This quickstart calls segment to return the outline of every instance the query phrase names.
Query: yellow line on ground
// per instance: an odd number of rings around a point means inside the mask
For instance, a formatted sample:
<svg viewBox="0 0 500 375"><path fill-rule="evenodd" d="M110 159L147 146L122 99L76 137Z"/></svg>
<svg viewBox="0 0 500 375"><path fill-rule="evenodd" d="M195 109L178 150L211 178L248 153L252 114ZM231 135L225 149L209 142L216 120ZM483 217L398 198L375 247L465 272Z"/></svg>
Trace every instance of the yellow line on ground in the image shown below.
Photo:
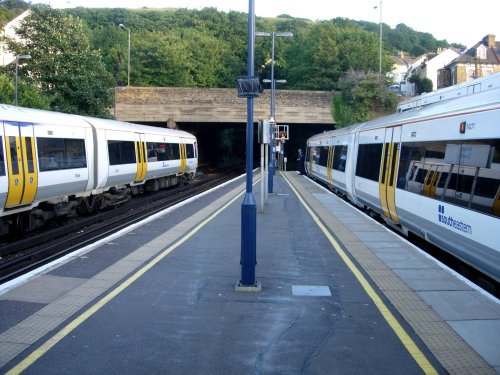
<svg viewBox="0 0 500 375"><path fill-rule="evenodd" d="M146 265L140 269L92 306L68 324L18 364L6 373L6 375L16 375L21 373L44 355L60 341L120 293L136 281L144 274L174 250L185 242L239 198L245 191L239 193L224 205L196 226L183 237L179 240L164 250Z"/></svg>
<svg viewBox="0 0 500 375"><path fill-rule="evenodd" d="M426 374L439 374L394 316L355 264L351 260L329 231L310 207L300 195L285 174L281 173L283 177L318 226L330 242L338 254L351 271L355 276L374 303L384 318L396 334L404 346L420 367Z"/></svg>

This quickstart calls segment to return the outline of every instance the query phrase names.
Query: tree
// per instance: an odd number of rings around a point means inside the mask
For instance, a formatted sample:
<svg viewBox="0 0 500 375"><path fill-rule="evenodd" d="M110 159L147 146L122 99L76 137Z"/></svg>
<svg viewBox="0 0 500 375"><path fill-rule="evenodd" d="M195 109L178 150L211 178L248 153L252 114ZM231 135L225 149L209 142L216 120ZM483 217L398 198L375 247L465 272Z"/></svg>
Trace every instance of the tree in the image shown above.
<svg viewBox="0 0 500 375"><path fill-rule="evenodd" d="M50 105L51 109L59 111L92 116L109 117L108 109L112 104L112 94L111 89L114 85L111 75L106 71L99 52L91 50L89 40L84 31L81 21L58 10L45 6L37 6L32 9L32 13L26 17L16 32L23 42L19 43L13 40L8 40L9 49L17 54L31 54L31 59L22 68L26 77L35 85L39 87L43 94L51 100Z"/></svg>
<svg viewBox="0 0 500 375"><path fill-rule="evenodd" d="M385 79L378 74L371 72L366 73L358 71L350 70L340 79L338 85L339 93L333 97L332 110L334 118L338 127L344 127L359 122L370 120L382 114L390 113L394 112L396 105L396 98L394 94L387 89Z"/></svg>
<svg viewBox="0 0 500 375"><path fill-rule="evenodd" d="M426 77L422 78L417 74L415 74L410 77L409 81L415 84L416 91L418 95L429 92L433 92L433 81Z"/></svg>
<svg viewBox="0 0 500 375"><path fill-rule="evenodd" d="M50 107L49 99L40 93L38 89L21 78L18 78L18 104L24 107L42 109L49 109ZM4 74L0 74L0 103L15 104L15 84L13 79Z"/></svg>
<svg viewBox="0 0 500 375"><path fill-rule="evenodd" d="M363 30L358 26L350 21L342 19L315 23L305 32L297 37L293 46L288 50L287 59L289 68L287 78L290 87L299 89L330 90L334 87L340 77L350 69L367 71L376 69L378 66L379 52L377 39L375 35Z"/></svg>

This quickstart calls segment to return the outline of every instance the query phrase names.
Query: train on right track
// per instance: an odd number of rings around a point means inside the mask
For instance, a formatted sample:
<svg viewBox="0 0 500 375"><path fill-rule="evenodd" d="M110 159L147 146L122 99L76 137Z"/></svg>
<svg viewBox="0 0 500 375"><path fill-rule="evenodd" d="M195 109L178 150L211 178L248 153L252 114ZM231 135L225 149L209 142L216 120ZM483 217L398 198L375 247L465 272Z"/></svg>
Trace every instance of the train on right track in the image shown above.
<svg viewBox="0 0 500 375"><path fill-rule="evenodd" d="M308 139L305 160L305 171L311 178L320 180L335 192L374 216L379 216L389 225L407 235L419 237L435 245L489 277L498 284L500 280L500 72L487 77L409 99L399 104L397 113L370 121L315 135Z"/></svg>

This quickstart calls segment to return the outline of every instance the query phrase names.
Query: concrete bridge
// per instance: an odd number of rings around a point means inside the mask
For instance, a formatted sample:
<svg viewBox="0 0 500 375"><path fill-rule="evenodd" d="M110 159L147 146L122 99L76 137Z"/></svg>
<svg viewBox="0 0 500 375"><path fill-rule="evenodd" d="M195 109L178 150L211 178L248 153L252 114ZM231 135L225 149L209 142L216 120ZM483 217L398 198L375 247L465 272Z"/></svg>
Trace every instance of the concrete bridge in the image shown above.
<svg viewBox="0 0 500 375"><path fill-rule="evenodd" d="M175 127L177 123L246 123L246 99L237 97L237 89L211 88L148 87L129 87L115 88L115 106L114 110L116 119L130 122L151 123L167 123L169 127ZM331 92L317 91L277 90L275 94L276 103L275 110L277 122L282 124L313 125L333 125L334 121L331 114L331 106L332 96ZM254 120L269 117L270 109L270 90L265 90L259 97L254 100Z"/></svg>

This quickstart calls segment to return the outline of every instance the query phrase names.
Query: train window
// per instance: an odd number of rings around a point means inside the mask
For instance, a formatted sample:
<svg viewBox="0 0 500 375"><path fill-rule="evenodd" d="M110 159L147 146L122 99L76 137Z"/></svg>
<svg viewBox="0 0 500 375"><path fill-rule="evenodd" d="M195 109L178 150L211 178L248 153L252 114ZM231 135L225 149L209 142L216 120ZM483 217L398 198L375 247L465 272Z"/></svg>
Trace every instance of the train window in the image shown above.
<svg viewBox="0 0 500 375"><path fill-rule="evenodd" d="M175 160L179 160L180 158L180 146L181 145L173 143L175 144L169 144L171 145L172 155L172 159Z"/></svg>
<svg viewBox="0 0 500 375"><path fill-rule="evenodd" d="M391 168L390 175L389 186L393 186L394 184L394 176L396 168L397 156L397 150L399 146L399 144L395 143L393 144L392 157Z"/></svg>
<svg viewBox="0 0 500 375"><path fill-rule="evenodd" d="M19 174L18 153L18 151L16 143L16 137L8 137L9 141L12 169L12 174L15 175Z"/></svg>
<svg viewBox="0 0 500 375"><path fill-rule="evenodd" d="M387 171L388 157L388 151L389 143L385 143L384 148L383 147L384 152L382 166L382 174L380 180L381 184L385 184L386 175Z"/></svg>
<svg viewBox="0 0 500 375"><path fill-rule="evenodd" d="M311 162L314 164L318 164L320 155L319 154L319 148L315 147L311 147L310 150L311 158Z"/></svg>
<svg viewBox="0 0 500 375"><path fill-rule="evenodd" d="M138 161L139 164L143 162L142 157L141 157L142 155L141 150L140 146L141 148L141 142L136 142L136 153Z"/></svg>
<svg viewBox="0 0 500 375"><path fill-rule="evenodd" d="M343 172L345 171L345 167L347 155L348 146L346 145L342 145L344 146L335 146L334 152L334 156L332 166L333 169Z"/></svg>
<svg viewBox="0 0 500 375"><path fill-rule="evenodd" d="M194 145L192 144L186 144L186 158L193 158L195 157L194 150Z"/></svg>
<svg viewBox="0 0 500 375"><path fill-rule="evenodd" d="M399 179L406 179L404 184L398 183L397 187L421 195L426 195L432 198L492 215L496 215L493 208L495 197L499 194L500 184L500 140L467 140L466 142L456 141L423 142L417 143L402 143L400 163L398 173ZM424 182L429 170L433 171L435 189L425 189Z"/></svg>
<svg viewBox="0 0 500 375"><path fill-rule="evenodd" d="M443 188L445 186L447 178L449 173L447 172L442 172L440 176L440 178L437 185L438 188Z"/></svg>
<svg viewBox="0 0 500 375"><path fill-rule="evenodd" d="M147 142L148 158L149 161L161 161L176 160L180 159L180 155L179 144L173 143L167 143ZM193 148L193 145L190 146Z"/></svg>
<svg viewBox="0 0 500 375"><path fill-rule="evenodd" d="M40 171L60 170L78 168L85 168L87 165L85 147L85 141L82 139L46 138L39 137L37 138L38 160Z"/></svg>
<svg viewBox="0 0 500 375"><path fill-rule="evenodd" d="M0 176L5 176L6 173L5 168L5 164L3 148L3 141L1 135L0 138Z"/></svg>
<svg viewBox="0 0 500 375"><path fill-rule="evenodd" d="M108 149L109 161L110 165L131 164L136 163L136 158L135 145L133 141L128 141L108 140Z"/></svg>
<svg viewBox="0 0 500 375"><path fill-rule="evenodd" d="M375 181L379 180L380 169L380 165L383 145L381 144L360 144L358 150L356 169L356 176L366 178Z"/></svg>
<svg viewBox="0 0 500 375"><path fill-rule="evenodd" d="M425 178L428 172L428 170L423 168L419 168L415 177L414 181L418 183L423 184L425 180Z"/></svg>
<svg viewBox="0 0 500 375"><path fill-rule="evenodd" d="M319 152L320 152L318 164L325 167L327 166L329 146L324 146L320 148Z"/></svg>
<svg viewBox="0 0 500 375"><path fill-rule="evenodd" d="M34 173L34 168L32 146L32 141L33 143L32 137L27 137L25 138L26 152L26 156L28 168L28 173Z"/></svg>
<svg viewBox="0 0 500 375"><path fill-rule="evenodd" d="M474 177L473 175L459 174L457 180L457 184L455 187L455 191L459 193L463 193L470 194L472 190L472 188Z"/></svg>
<svg viewBox="0 0 500 375"><path fill-rule="evenodd" d="M494 198L500 186L500 179L496 179L483 177L479 177L476 184L475 189L474 195L483 197L488 198Z"/></svg>

